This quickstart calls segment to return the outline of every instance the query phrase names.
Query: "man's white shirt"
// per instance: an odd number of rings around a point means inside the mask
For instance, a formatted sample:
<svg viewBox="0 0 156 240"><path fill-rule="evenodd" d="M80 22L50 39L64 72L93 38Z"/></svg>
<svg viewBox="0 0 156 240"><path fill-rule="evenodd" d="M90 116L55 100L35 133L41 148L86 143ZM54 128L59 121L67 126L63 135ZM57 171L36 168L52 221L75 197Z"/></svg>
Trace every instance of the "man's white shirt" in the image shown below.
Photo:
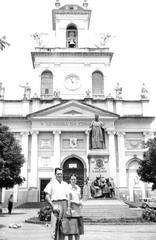
<svg viewBox="0 0 156 240"><path fill-rule="evenodd" d="M56 179L57 178L53 178L47 185L44 190L44 192L49 194L51 198L52 201L59 200L68 199L69 189L69 187L67 183L63 181L62 180L60 184Z"/></svg>

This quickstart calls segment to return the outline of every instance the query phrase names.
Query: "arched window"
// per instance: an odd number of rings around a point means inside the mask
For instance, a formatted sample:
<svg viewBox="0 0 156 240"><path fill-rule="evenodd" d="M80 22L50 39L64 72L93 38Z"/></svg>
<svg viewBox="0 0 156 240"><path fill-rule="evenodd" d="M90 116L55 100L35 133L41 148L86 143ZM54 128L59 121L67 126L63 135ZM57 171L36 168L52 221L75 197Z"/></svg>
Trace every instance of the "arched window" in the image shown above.
<svg viewBox="0 0 156 240"><path fill-rule="evenodd" d="M48 99L52 97L53 93L53 75L51 71L47 70L46 69L43 73L42 71L41 78L41 98L45 98Z"/></svg>
<svg viewBox="0 0 156 240"><path fill-rule="evenodd" d="M104 96L104 83L103 74L99 71L95 71L94 73L93 71L92 78L92 91L93 97L100 97Z"/></svg>
<svg viewBox="0 0 156 240"><path fill-rule="evenodd" d="M75 24L71 24L67 26L66 33L66 42L67 48L76 48L78 45L78 33L77 28Z"/></svg>

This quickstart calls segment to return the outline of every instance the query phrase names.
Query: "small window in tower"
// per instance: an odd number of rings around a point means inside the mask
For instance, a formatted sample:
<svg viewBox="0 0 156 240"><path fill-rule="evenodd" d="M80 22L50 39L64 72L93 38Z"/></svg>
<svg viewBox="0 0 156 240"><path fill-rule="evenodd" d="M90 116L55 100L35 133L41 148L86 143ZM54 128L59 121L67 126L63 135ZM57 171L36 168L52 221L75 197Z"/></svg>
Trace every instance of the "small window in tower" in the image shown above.
<svg viewBox="0 0 156 240"><path fill-rule="evenodd" d="M78 39L78 34L77 27L73 24L69 24L71 25L68 25L66 33L67 43L67 47L70 48L76 48L78 44L77 45Z"/></svg>
<svg viewBox="0 0 156 240"><path fill-rule="evenodd" d="M49 94L49 89L47 87L45 90L45 94Z"/></svg>

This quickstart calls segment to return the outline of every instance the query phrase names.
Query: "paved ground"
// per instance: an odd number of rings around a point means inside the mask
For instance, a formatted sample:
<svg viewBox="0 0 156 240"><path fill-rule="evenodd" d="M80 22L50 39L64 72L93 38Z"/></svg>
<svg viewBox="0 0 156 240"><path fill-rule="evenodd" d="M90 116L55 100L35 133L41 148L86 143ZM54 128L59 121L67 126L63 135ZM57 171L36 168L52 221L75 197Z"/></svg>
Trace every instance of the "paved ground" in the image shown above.
<svg viewBox="0 0 156 240"><path fill-rule="evenodd" d="M30 217L37 216L37 211L39 210L33 209L14 209L12 215L5 214L3 217L0 214L0 240L50 240L50 228L44 225L34 224L25 223L25 219ZM134 240L132 239L139 240L156 240L156 224L148 225L85 225L85 235L81 236L81 240ZM17 229L12 229L8 227L12 223L18 223L22 224L21 228ZM6 210L2 211L6 213Z"/></svg>

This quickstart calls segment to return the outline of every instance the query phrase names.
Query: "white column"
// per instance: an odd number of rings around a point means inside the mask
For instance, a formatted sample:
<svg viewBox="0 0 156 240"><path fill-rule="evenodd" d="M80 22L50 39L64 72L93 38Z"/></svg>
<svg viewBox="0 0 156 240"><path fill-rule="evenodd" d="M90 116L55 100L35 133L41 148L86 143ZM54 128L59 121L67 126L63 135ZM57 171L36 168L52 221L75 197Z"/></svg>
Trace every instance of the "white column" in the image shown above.
<svg viewBox="0 0 156 240"><path fill-rule="evenodd" d="M109 136L109 155L110 153L109 160L110 176L111 177L114 179L115 185L117 182L117 176L116 172L117 170L116 165L116 161L115 146L115 140L114 136L115 132L112 130L110 130L107 132Z"/></svg>
<svg viewBox="0 0 156 240"><path fill-rule="evenodd" d="M117 132L118 140L118 148L119 164L119 186L122 187L127 187L126 169L125 162L125 146L124 137L125 133L123 132Z"/></svg>
<svg viewBox="0 0 156 240"><path fill-rule="evenodd" d="M145 198L146 196L147 184L143 182L140 180L140 184L142 191L142 197ZM144 138L145 143L151 138L155 135L151 132L143 132Z"/></svg>
<svg viewBox="0 0 156 240"><path fill-rule="evenodd" d="M40 132L36 131L34 131L30 134L32 134L32 140L31 151L31 155L30 172L28 181L29 189L30 187L34 188L37 188L37 179L38 173L37 175L38 165L38 133Z"/></svg>
<svg viewBox="0 0 156 240"><path fill-rule="evenodd" d="M89 148L89 131L87 130L85 131L86 137L86 154L88 158ZM89 161L87 157L86 161L87 173L87 177L89 177L89 162L87 161Z"/></svg>
<svg viewBox="0 0 156 240"><path fill-rule="evenodd" d="M25 180L23 184L22 183L22 187L27 187L27 183L28 179L27 175L28 167L28 137L29 133L27 132L23 132L21 133L22 137L22 152L24 155L25 161L21 170L21 176L25 178Z"/></svg>
<svg viewBox="0 0 156 240"><path fill-rule="evenodd" d="M61 162L60 155L60 137L61 131L53 131L54 137L54 159L55 163L54 161L54 167L59 167Z"/></svg>
<svg viewBox="0 0 156 240"><path fill-rule="evenodd" d="M3 106L3 100L0 100L0 116L3 116L3 108L4 104Z"/></svg>
<svg viewBox="0 0 156 240"><path fill-rule="evenodd" d="M86 152L88 156L89 150L89 131L87 130L85 131L86 137Z"/></svg>
<svg viewBox="0 0 156 240"><path fill-rule="evenodd" d="M1 197L2 203L5 202L5 196L6 188L2 188L2 199Z"/></svg>
<svg viewBox="0 0 156 240"><path fill-rule="evenodd" d="M15 202L15 204L18 200L18 187L19 189L18 185L15 185L13 188L13 202Z"/></svg>

